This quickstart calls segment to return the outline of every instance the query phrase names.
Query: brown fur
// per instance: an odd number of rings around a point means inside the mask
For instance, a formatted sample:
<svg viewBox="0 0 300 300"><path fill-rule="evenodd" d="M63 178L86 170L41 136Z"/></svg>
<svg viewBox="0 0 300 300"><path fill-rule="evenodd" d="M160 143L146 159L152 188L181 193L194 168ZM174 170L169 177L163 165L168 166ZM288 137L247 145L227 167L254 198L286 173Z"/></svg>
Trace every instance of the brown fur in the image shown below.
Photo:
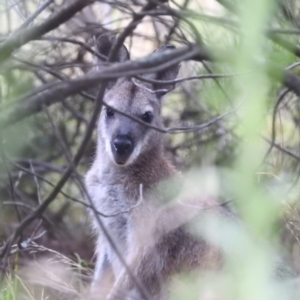
<svg viewBox="0 0 300 300"><path fill-rule="evenodd" d="M108 118L104 109L100 117L98 127L98 139L96 159L86 177L86 185L95 207L101 212L108 215L119 214L116 216L102 219L114 241L123 254L134 275L141 281L153 299L161 300L166 297L166 286L172 275L181 271L202 268L215 268L220 266L220 254L218 250L195 237L185 229L185 225L194 218L199 217L199 210L187 205L171 202L173 198L180 197L182 179L165 155L163 149L163 137L161 133L137 123L124 116L117 114ZM152 124L161 128L162 122L160 114L162 97L136 86L128 80L120 80L105 94L105 102L117 109L138 117L150 110L154 116ZM94 286L101 286L104 282L106 272L113 271L115 282L108 299L142 299L141 293L134 285L118 258L98 227L96 220L93 225L98 235L97 252L97 262L94 282ZM113 153L113 141L119 135L130 137L134 143L132 153L122 165L118 165L117 154ZM191 194L185 201L189 204L199 206L202 210L216 204L213 199L207 198L199 203L199 198ZM156 74L155 78L168 80L176 77L179 66L175 66L163 72ZM140 193L141 184L143 188L142 199ZM124 57L125 50L120 49L124 53L118 57Z"/></svg>

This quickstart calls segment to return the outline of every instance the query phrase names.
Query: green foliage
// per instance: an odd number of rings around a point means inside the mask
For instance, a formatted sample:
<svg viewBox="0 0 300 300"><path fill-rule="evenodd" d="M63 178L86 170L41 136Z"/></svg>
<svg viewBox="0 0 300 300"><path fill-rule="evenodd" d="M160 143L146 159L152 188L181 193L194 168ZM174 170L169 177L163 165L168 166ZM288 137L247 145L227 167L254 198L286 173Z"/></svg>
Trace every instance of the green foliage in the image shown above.
<svg viewBox="0 0 300 300"><path fill-rule="evenodd" d="M291 73L299 75L299 66L293 65L298 59L294 51L279 42L279 38L293 46L299 42L298 35L269 31L294 28L299 25L299 1L246 0L242 1L218 1L227 4L213 16L197 9L197 1L190 0L186 8L176 11L182 15L177 33L172 42L180 44L186 42L183 37L206 48L217 61L199 66L199 62L182 63L182 76L221 74L228 76L187 81L178 84L178 89L164 100L163 114L166 126L192 126L207 122L218 116L225 115L204 129L166 136L166 151L180 170L194 170L183 177L190 183L189 196L203 192L230 203L231 208L240 216L240 221L224 220L210 213L190 228L192 234L209 241L223 250L225 267L223 272L204 271L199 274L179 274L170 282L171 299L299 299L299 292L291 279L294 275L293 268L300 271L299 145L300 104L298 96L289 92L276 107L278 96L282 90L282 82L274 78L283 78L283 70L288 68ZM76 152L86 131L93 104L81 94L51 106L17 124L0 130L0 238L5 241L23 218L29 215L52 192L68 165L68 156L62 149L54 124L71 157ZM61 285L49 288L67 293L71 291L72 299L84 299L88 284L82 279L91 275L90 262L93 251L90 228L86 216L86 209L82 203L83 193L73 175L44 213L42 227L35 222L24 235L23 242L34 233L41 233L47 246L23 251L33 253L49 253L66 263L61 269L73 271L59 278ZM44 40L24 50L27 60L37 63L30 70L10 60L4 64L0 74L0 118L6 118L19 97L44 84L75 78L91 69L90 52L86 56L82 48L62 46L56 41L49 52ZM44 299L43 286L50 287L45 283L28 282L17 262L13 268L9 265L0 286L0 300L19 300L21 293L24 299ZM140 46L133 49L134 56L145 55L143 46L149 44L149 54L163 34L156 28L157 40L147 36L139 31L133 43L130 37L125 41L129 45L140 42ZM116 5L110 12L108 22L115 20L109 28L114 32L124 25L122 17L127 16L125 3L119 10ZM93 158L96 139L90 142L78 168L80 175L85 173ZM165 191L171 198L177 191L179 183L166 183ZM90 46L91 41L79 30L73 35ZM50 299L61 299L59 295L49 293ZM19 208L11 205L12 201L23 203ZM274 148L265 156L271 144ZM289 259L283 260L283 251ZM54 33L60 36L61 32L57 29ZM68 29L63 35L69 37Z"/></svg>

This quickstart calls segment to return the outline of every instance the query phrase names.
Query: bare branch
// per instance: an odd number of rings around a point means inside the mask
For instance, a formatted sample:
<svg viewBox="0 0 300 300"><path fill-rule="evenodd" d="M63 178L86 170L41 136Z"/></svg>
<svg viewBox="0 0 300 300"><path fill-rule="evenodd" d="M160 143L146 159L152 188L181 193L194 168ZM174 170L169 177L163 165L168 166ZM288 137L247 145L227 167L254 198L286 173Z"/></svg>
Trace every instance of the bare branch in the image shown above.
<svg viewBox="0 0 300 300"><path fill-rule="evenodd" d="M90 0L84 0L86 1L78 0L72 0L64 2L66 3L61 6L57 12L47 19L44 23L22 30L20 30L14 34L14 33L3 42L0 45L0 62L6 59L10 56L13 51L24 45L30 41L39 37L56 28L68 20L85 7L89 5L94 1Z"/></svg>

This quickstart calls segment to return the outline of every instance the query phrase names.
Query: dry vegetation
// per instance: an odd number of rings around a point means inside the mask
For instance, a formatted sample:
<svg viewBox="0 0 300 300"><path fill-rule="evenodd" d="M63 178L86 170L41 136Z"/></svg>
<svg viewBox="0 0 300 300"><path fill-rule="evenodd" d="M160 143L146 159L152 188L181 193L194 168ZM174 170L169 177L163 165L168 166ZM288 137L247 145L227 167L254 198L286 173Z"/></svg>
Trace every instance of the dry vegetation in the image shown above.
<svg viewBox="0 0 300 300"><path fill-rule="evenodd" d="M205 167L215 169L219 186L217 192L220 202L227 202L249 226L267 220L266 231L263 227L252 227L270 241L272 252L284 257L285 264L291 266L297 275L300 270L300 215L299 194L300 141L299 132L300 116L299 37L300 31L299 0L277 1L266 15L262 39L258 47L248 49L252 64L234 64L246 58L242 58L243 33L252 35L241 17L245 12L239 8L243 1L226 0L210 1L193 0L177 1L106 1L78 0L53 1L49 0L0 0L0 274L0 300L21 299L88 299L88 288L93 267L94 244L87 217L82 178L93 158L95 145L93 133L97 114L102 104L97 94L102 79L123 76L135 78L151 69L160 70L164 64L181 61L182 67L176 89L166 97L163 112L166 131L166 149L174 164L183 171ZM231 299L243 298L231 291L236 278L223 277L219 274L206 274L204 281L201 276L176 278L174 282L174 299L212 299L216 295ZM103 35L118 36L118 40L126 44L135 63L108 65L103 71L95 68L94 36ZM223 238L229 243L228 249L238 249L242 238L221 224ZM176 45L176 50L160 60L150 55L157 47L167 43ZM259 271L255 262L248 278L250 283ZM276 295L288 299L289 285ZM254 32L257 12L249 10ZM251 107L251 103L258 103L257 99L262 99L263 106ZM261 86L266 89L263 99L259 98ZM261 73L267 74L265 81L259 81ZM228 263L236 270L230 254ZM204 236L214 235L210 230L205 230ZM263 57L255 56L259 47ZM253 299L260 294L253 293L249 299ZM254 181L250 188L245 182ZM228 236L237 238L234 243ZM263 202L265 194L269 200Z"/></svg>

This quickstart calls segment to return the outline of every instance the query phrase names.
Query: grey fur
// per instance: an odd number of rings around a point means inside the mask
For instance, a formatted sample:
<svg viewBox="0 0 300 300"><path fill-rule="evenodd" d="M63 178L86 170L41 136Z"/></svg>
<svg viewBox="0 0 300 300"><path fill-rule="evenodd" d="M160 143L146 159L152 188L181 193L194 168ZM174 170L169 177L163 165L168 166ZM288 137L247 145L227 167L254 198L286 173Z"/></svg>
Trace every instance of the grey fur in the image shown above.
<svg viewBox="0 0 300 300"><path fill-rule="evenodd" d="M193 236L181 226L193 216L194 212L185 211L185 208L172 205L163 205L176 195L178 191L168 190L163 183L169 179L176 180L176 187L181 180L175 169L164 154L162 134L135 122L126 117L116 113L111 119L106 116L106 109L102 109L97 130L98 136L96 158L86 176L86 187L97 210L107 215L120 214L116 216L102 219L114 241L125 257L127 262L135 275L143 284L153 299L160 300L166 298L166 286L171 276L179 271L202 267L220 266L219 252ZM151 112L154 117L151 125L162 127L161 110L161 96L135 85L129 80L121 79L111 85L105 96L105 102L115 108L140 118L145 112ZM142 299L140 292L133 284L120 261L94 221L94 228L98 237L96 250L97 254L97 260L94 278L94 286L101 286L107 273L112 272L113 286L108 296L109 299ZM134 144L134 148L132 153L123 165L118 165L112 150L112 141L117 134L130 137ZM175 79L179 69L178 65L152 76L154 78L164 80ZM142 183L143 189L143 201L134 208L130 210L140 199L139 187ZM123 48L119 58L127 59ZM102 46L97 49L107 54L108 50ZM104 44L110 49L107 39ZM186 213L191 213L187 219Z"/></svg>

